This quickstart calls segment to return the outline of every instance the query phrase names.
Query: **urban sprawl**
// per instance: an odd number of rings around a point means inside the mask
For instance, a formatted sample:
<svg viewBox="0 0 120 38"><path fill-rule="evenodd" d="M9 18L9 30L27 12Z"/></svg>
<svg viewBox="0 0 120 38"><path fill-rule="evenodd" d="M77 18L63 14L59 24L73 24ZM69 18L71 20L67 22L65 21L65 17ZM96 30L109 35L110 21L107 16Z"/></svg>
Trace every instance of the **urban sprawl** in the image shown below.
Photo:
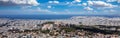
<svg viewBox="0 0 120 38"><path fill-rule="evenodd" d="M69 19L53 20L36 20L32 19L34 20L30 19L11 19L1 18L0 21L0 38L120 38L120 18L115 17L115 18L102 17L92 16L94 17L82 16L77 16L73 17Z"/></svg>

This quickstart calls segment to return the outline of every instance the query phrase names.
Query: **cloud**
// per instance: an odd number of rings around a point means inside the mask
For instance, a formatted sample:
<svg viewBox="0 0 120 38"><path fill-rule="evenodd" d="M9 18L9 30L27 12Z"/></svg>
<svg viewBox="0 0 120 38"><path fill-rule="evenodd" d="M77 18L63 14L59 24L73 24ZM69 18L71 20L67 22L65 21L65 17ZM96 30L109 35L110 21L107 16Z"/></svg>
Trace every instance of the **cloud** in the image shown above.
<svg viewBox="0 0 120 38"><path fill-rule="evenodd" d="M22 6L23 5L29 5L36 6L40 4L35 0L0 0L0 5L3 6L9 6L18 5Z"/></svg>
<svg viewBox="0 0 120 38"><path fill-rule="evenodd" d="M111 10L103 10L103 12L108 13L116 13L117 11L113 9L109 9Z"/></svg>
<svg viewBox="0 0 120 38"><path fill-rule="evenodd" d="M58 1L50 1L47 3L53 3L58 4L60 2Z"/></svg>
<svg viewBox="0 0 120 38"><path fill-rule="evenodd" d="M66 4L70 4L70 2L66 2Z"/></svg>
<svg viewBox="0 0 120 38"><path fill-rule="evenodd" d="M60 1L55 1L53 2L58 4L59 2Z"/></svg>
<svg viewBox="0 0 120 38"><path fill-rule="evenodd" d="M94 8L86 7L83 9L90 11L94 10L92 9Z"/></svg>
<svg viewBox="0 0 120 38"><path fill-rule="evenodd" d="M35 9L28 8L26 9L22 9L22 11L33 12L33 13L36 12L45 13L49 13L53 12L47 9L41 9L40 7L36 7Z"/></svg>
<svg viewBox="0 0 120 38"><path fill-rule="evenodd" d="M87 6L87 3L82 3L83 6Z"/></svg>
<svg viewBox="0 0 120 38"><path fill-rule="evenodd" d="M120 3L120 0L119 0L116 2Z"/></svg>
<svg viewBox="0 0 120 38"><path fill-rule="evenodd" d="M42 12L50 13L52 12L46 9L42 9L38 7L38 8L34 10L33 8L33 11Z"/></svg>
<svg viewBox="0 0 120 38"><path fill-rule="evenodd" d="M81 2L81 0L73 0L76 2Z"/></svg>
<svg viewBox="0 0 120 38"><path fill-rule="evenodd" d="M107 2L116 2L120 3L120 0L107 0Z"/></svg>
<svg viewBox="0 0 120 38"><path fill-rule="evenodd" d="M108 12L116 12L116 10L112 10L112 9Z"/></svg>
<svg viewBox="0 0 120 38"><path fill-rule="evenodd" d="M101 7L105 7L109 8L118 7L116 5L112 5L112 4L101 1L87 1L89 6Z"/></svg>
<svg viewBox="0 0 120 38"><path fill-rule="evenodd" d="M118 0L116 0L107 0L107 2L114 2Z"/></svg>
<svg viewBox="0 0 120 38"><path fill-rule="evenodd" d="M52 6L47 6L47 8L52 8Z"/></svg>

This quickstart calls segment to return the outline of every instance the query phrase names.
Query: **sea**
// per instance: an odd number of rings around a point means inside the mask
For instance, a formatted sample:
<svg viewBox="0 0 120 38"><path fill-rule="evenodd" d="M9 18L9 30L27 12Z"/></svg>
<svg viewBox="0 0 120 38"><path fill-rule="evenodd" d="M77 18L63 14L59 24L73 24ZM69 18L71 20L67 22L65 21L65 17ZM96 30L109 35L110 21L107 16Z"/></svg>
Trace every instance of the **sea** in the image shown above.
<svg viewBox="0 0 120 38"><path fill-rule="evenodd" d="M68 19L75 16L92 16L105 17L112 18L116 17L120 17L120 16L112 15L0 15L0 19L1 18L14 19L31 19L44 20L48 20L61 19Z"/></svg>

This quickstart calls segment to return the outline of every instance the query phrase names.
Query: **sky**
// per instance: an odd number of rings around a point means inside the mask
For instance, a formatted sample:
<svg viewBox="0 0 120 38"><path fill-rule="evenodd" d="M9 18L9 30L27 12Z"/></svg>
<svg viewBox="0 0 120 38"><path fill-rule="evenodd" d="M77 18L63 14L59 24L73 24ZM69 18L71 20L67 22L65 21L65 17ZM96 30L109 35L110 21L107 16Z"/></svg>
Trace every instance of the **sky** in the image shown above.
<svg viewBox="0 0 120 38"><path fill-rule="evenodd" d="M29 15L38 14L69 14L67 15L72 14L76 14L80 15L78 14L82 15L80 14L87 15L119 15L120 13L120 0L0 0L0 15L11 15L26 14L31 14Z"/></svg>

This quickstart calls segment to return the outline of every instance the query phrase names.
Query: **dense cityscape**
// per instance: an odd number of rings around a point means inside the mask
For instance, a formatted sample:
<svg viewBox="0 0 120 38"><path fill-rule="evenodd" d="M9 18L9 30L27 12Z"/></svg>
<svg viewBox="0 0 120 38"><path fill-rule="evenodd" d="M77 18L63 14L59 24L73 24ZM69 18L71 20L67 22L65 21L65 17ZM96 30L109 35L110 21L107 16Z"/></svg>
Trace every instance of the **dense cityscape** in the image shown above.
<svg viewBox="0 0 120 38"><path fill-rule="evenodd" d="M0 38L120 38L120 0L0 0Z"/></svg>
<svg viewBox="0 0 120 38"><path fill-rule="evenodd" d="M22 19L11 19L13 20L9 19L0 19L0 38L120 38L120 25L119 27L120 23L120 18L116 18L118 17L114 18L100 17L96 17L80 16L75 16L77 17L73 17L69 19L55 20L38 20Z"/></svg>

